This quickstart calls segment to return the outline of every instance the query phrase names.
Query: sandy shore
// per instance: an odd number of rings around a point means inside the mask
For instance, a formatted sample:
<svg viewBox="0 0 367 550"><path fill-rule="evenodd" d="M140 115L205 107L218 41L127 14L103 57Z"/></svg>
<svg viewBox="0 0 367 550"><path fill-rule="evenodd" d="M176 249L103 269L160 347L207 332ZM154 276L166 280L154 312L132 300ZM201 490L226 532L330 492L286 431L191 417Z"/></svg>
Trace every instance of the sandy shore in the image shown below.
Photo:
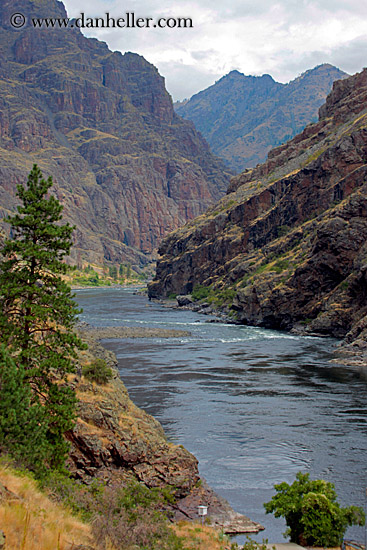
<svg viewBox="0 0 367 550"><path fill-rule="evenodd" d="M135 338L173 338L186 337L191 335L190 331L157 328L141 327L125 327L122 326L118 327L78 327L78 331L82 336L85 335L89 336L97 340L108 339Z"/></svg>

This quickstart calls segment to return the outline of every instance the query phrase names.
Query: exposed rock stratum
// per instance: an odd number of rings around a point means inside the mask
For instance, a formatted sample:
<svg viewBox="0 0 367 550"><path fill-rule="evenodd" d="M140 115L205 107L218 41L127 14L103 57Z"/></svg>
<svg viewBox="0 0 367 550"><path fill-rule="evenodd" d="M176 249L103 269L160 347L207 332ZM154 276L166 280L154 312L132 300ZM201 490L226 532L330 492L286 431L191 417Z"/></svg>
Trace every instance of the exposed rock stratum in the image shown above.
<svg viewBox="0 0 367 550"><path fill-rule="evenodd" d="M303 132L287 143L270 151L266 162L233 178L226 196L204 214L167 237L161 247L156 276L149 289L151 297L191 293L199 284L208 287L208 298L219 307L227 307L240 323L289 330L302 330L312 333L342 337L352 330L349 342L366 331L367 291L367 69L354 76L334 83L332 91L320 111L319 121L306 127Z"/></svg>
<svg viewBox="0 0 367 550"><path fill-rule="evenodd" d="M16 207L16 184L24 182L33 164L37 163L46 177L52 174L55 184L54 191L64 207L64 217L76 226L73 259L80 264L128 261L133 264L143 265L151 259L158 244L164 235L202 212L226 192L228 181L221 162L212 155L207 144L191 123L182 119L174 112L171 98L157 69L138 54L111 52L104 42L84 37L78 28L32 28L31 17L67 17L63 4L55 0L2 0L0 8L0 156L0 219ZM10 26L10 16L17 12L24 14L30 23L18 31Z"/></svg>

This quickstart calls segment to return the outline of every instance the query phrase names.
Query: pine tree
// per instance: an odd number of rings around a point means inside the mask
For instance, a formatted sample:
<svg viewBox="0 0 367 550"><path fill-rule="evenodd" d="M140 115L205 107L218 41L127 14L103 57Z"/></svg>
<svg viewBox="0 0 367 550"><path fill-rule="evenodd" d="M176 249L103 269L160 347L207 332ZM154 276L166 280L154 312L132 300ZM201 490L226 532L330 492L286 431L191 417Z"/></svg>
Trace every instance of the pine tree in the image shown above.
<svg viewBox="0 0 367 550"><path fill-rule="evenodd" d="M40 474L45 472L45 463L49 462L51 449L47 437L48 423L44 413L44 409L39 402L32 402L32 393L29 384L25 383L25 372L22 365L15 363L6 350L4 346L0 346L0 447L10 453L15 459L19 459L29 468Z"/></svg>
<svg viewBox="0 0 367 550"><path fill-rule="evenodd" d="M31 386L33 402L39 402L44 408L48 424L47 433L48 441L53 447L53 466L61 466L68 448L62 434L73 426L75 402L74 392L66 383L67 374L75 371L76 351L84 346L73 330L78 311L69 286L62 277L69 269L62 259L70 252L73 227L68 224L60 224L63 207L56 198L48 193L53 184L52 179L44 180L38 167L34 164L26 185L17 185L17 195L22 203L16 215L6 218L12 227L12 238L6 240L1 252L4 258L0 265L0 339L24 371L25 381Z"/></svg>

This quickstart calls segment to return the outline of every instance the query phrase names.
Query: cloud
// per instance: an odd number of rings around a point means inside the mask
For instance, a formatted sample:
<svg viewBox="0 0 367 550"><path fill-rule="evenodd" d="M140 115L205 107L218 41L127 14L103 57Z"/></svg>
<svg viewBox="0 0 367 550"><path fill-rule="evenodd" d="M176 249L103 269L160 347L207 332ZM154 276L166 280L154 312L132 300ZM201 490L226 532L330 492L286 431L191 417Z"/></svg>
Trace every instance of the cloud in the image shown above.
<svg viewBox="0 0 367 550"><path fill-rule="evenodd" d="M165 77L168 90L175 99L183 99L199 91L233 69L237 69L246 74L260 75L269 72L277 81L286 82L294 78L304 71L324 62L332 63L351 73L361 70L366 62L367 12L367 3L359 0L241 0L226 2L215 0L163 0L158 3L151 0L128 0L122 5L119 0L79 0L78 5L72 0L64 0L69 15L77 17L81 11L90 17L101 16L108 11L112 16L123 17L125 12L133 12L140 17L191 17L193 22L193 28L179 29L84 29L85 34L105 40L112 50L135 51L157 66L161 74Z"/></svg>

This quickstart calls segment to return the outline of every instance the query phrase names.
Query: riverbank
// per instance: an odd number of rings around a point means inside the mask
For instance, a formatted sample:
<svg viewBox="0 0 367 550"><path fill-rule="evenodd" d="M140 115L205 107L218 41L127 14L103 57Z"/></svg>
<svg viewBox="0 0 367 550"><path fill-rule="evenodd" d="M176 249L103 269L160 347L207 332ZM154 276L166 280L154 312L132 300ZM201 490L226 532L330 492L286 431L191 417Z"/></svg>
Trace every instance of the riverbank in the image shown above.
<svg viewBox="0 0 367 550"><path fill-rule="evenodd" d="M191 335L190 331L169 329L165 329L145 327L126 327L122 326L118 327L92 327L83 325L85 326L79 326L78 331L83 337L87 336L96 340L111 339L140 338L174 338L187 337Z"/></svg>
<svg viewBox="0 0 367 550"><path fill-rule="evenodd" d="M365 317L335 346L333 363L347 365L362 367L367 368L367 317ZM180 295L173 299L153 299L154 302L159 303L162 307L184 311L187 310L206 316L214 317L215 318L205 321L210 322L228 323L238 325L243 325L230 315L228 307L221 309L216 308L210 303L203 301L194 302L191 295ZM288 334L294 334L299 336L303 336L319 338L329 338L323 333L319 333L308 328L307 325L300 324L290 330Z"/></svg>
<svg viewBox="0 0 367 550"><path fill-rule="evenodd" d="M162 329L137 329L125 327L91 328L82 327L78 329L79 334L88 345L88 350L82 353L82 363L88 364L97 359L104 361L113 371L113 379L103 386L89 382L83 377L74 381L76 393L79 400L78 416L75 428L68 438L72 446L69 465L75 477L82 479L88 484L93 479L100 479L111 486L118 486L125 483L130 479L138 480L150 488L159 487L171 490L175 496L174 503L169 506L175 521L187 520L198 521L198 505L208 505L208 515L212 526L230 534L256 533L263 529L263 526L234 511L227 501L217 495L199 475L197 459L182 446L168 442L161 425L156 419L134 405L130 399L116 368L117 362L115 355L103 347L98 340L106 338L131 338L134 332L134 338L176 337L179 333L187 335L187 331L166 331Z"/></svg>
<svg viewBox="0 0 367 550"><path fill-rule="evenodd" d="M272 497L274 484L284 480L290 483L298 470L308 471L313 478L322 478L334 482L343 502L361 505L361 475L364 471L366 446L365 419L366 384L360 369L330 364L337 340L318 338L223 322L206 322L215 320L214 314L200 315L190 310L162 307L161 303L134 294L134 289L88 289L77 293L78 306L84 309L80 319L94 326L109 325L189 330L193 335L183 338L144 338L107 340L102 343L117 356L119 372L134 402L161 422L171 442L182 444L200 460L200 473L214 490L228 500L233 508L266 526L265 538L280 542L285 528L280 520L265 514L263 504ZM358 540L358 534L349 534ZM261 541L263 532L256 538Z"/></svg>

